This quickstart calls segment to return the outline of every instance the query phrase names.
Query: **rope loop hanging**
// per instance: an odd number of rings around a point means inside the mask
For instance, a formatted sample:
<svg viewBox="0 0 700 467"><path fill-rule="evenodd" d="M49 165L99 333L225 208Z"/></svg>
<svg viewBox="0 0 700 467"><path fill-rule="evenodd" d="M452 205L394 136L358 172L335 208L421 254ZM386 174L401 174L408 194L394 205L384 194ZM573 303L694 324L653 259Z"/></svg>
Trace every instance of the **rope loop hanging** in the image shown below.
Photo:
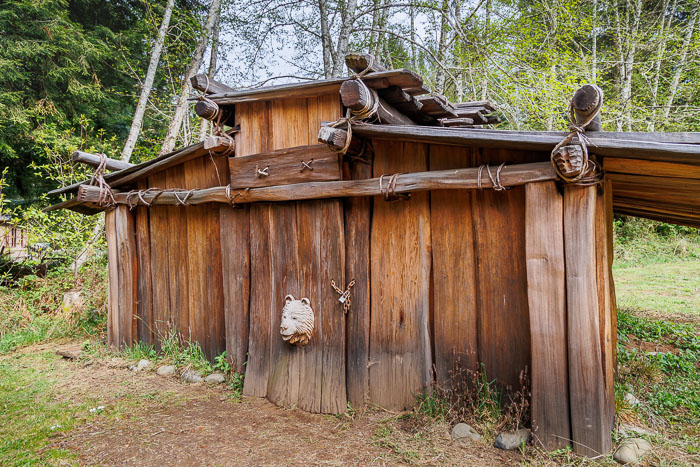
<svg viewBox="0 0 700 467"><path fill-rule="evenodd" d="M505 191L510 188L503 186L501 182L500 177L501 172L506 165L505 161L504 163L500 164L496 170L495 177L492 173L489 164L483 164L479 166L477 174L477 187L480 191L484 189L482 182L482 177L483 171L485 168L494 191Z"/></svg>
<svg viewBox="0 0 700 467"><path fill-rule="evenodd" d="M598 99L591 112L582 123L577 122L573 101L573 97L568 104L569 134L552 150L550 158L553 167L560 178L566 182L585 185L591 185L599 183L602 179L599 169L600 167L594 157L589 155L588 150L588 145L592 144L585 134L585 129L595 118L599 113L603 103L603 92L597 85L591 85L595 90L598 95ZM559 152L573 141L573 146L579 146L581 154L580 170L576 176L571 177L561 171L560 165L556 161Z"/></svg>
<svg viewBox="0 0 700 467"><path fill-rule="evenodd" d="M398 178L400 174L397 173L390 176L386 185L383 184L385 175L384 174L379 177L379 191L383 194L385 201L390 201L390 202L409 199L411 195L410 193L396 193L396 186Z"/></svg>
<svg viewBox="0 0 700 467"><path fill-rule="evenodd" d="M97 204L103 207L108 208L114 206L116 203L113 193L110 186L104 179L107 162L107 157L105 153L98 154L100 161L94 171L89 183L89 185L96 186L100 189L99 197Z"/></svg>

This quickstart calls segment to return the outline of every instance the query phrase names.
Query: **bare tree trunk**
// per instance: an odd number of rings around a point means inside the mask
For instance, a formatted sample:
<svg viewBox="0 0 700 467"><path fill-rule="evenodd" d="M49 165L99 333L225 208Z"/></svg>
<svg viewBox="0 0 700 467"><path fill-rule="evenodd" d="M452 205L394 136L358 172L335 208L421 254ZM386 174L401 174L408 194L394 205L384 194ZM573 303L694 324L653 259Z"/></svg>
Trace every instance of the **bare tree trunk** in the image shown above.
<svg viewBox="0 0 700 467"><path fill-rule="evenodd" d="M628 26L627 34L629 34L627 54L624 61L624 77L621 95L621 100L624 106L624 124L627 131L631 131L632 125L631 111L632 81L637 45L637 39L639 28L642 5L642 0L637 0L633 12L633 20L632 25ZM631 6L630 0L628 0L628 7Z"/></svg>
<svg viewBox="0 0 700 467"><path fill-rule="evenodd" d="M438 92L442 94L445 90L445 74L442 66L445 64L447 33L448 35L447 27L449 8L449 0L443 0L442 2L440 16L441 14L437 55L438 63L436 74L436 87Z"/></svg>
<svg viewBox="0 0 700 467"><path fill-rule="evenodd" d="M415 31L415 5L413 0L411 0L409 10L410 18L410 22L411 58L411 65L413 70L417 70L416 44Z"/></svg>
<svg viewBox="0 0 700 467"><path fill-rule="evenodd" d="M592 61L591 82L596 85L597 77L597 33L596 29L597 25L597 0L593 0L592 23L591 34L592 32Z"/></svg>
<svg viewBox="0 0 700 467"><path fill-rule="evenodd" d="M347 0L347 2L343 7L341 3L341 26L337 43L333 55L333 62L332 77L338 77L342 75L345 63L345 56L348 52L348 45L354 22L357 4L357 0Z"/></svg>
<svg viewBox="0 0 700 467"><path fill-rule="evenodd" d="M668 15L668 22L666 16L668 5L668 0L665 0L662 5L661 20L659 30L659 45L654 66L654 75L652 89L652 117L649 122L648 127L648 131L652 132L655 130L656 120L658 116L658 92L661 74L661 67L668 41L665 33L671 25L676 5L676 0L672 4L670 13Z"/></svg>
<svg viewBox="0 0 700 467"><path fill-rule="evenodd" d="M330 78L332 74L331 55L332 57L332 41L330 35L328 20L328 15L325 0L318 0L318 5L320 18L321 36L324 71L324 78Z"/></svg>
<svg viewBox="0 0 700 467"><path fill-rule="evenodd" d="M162 21L152 50L148 68L132 122L129 134L121 154L121 160L128 162L138 139L143 122L146 107L153 85L154 80L159 63L174 4L174 0L168 0L165 9Z"/></svg>
<svg viewBox="0 0 700 467"><path fill-rule="evenodd" d="M490 37L490 32L491 24L490 20L492 8L492 0L486 0L486 8L485 31L482 37ZM487 73L484 73L482 79L481 100L487 100L488 96L488 82ZM487 47L485 53L489 53Z"/></svg>
<svg viewBox="0 0 700 467"><path fill-rule="evenodd" d="M667 122L670 112L678 87L681 75L686 64L688 48L692 38L698 14L698 8L694 9L691 17L686 27L686 33L683 41L680 58L676 63L674 74L671 83L669 93L666 100L663 111L663 121Z"/></svg>
<svg viewBox="0 0 700 467"><path fill-rule="evenodd" d="M216 74L219 42L220 20L217 16L217 20L214 26L212 37L210 55L209 67L207 76L210 80L214 79ZM208 132L209 121L205 119L200 119L200 124L199 141L203 141L205 138Z"/></svg>
<svg viewBox="0 0 700 467"><path fill-rule="evenodd" d="M191 88L191 84L190 80L198 71L203 59L204 52L211 36L214 25L218 18L221 0L212 0L202 34L198 42L194 52L192 61L185 75L178 101L173 114L160 154L165 154L172 151L175 146L178 135L182 126L183 120L189 108L187 101Z"/></svg>

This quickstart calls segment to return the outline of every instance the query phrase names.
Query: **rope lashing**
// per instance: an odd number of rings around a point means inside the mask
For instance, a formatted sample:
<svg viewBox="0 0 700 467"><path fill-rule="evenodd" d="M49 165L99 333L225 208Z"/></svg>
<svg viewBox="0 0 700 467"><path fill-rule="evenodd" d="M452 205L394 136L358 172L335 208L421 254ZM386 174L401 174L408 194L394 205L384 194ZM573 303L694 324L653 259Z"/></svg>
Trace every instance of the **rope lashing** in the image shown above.
<svg viewBox="0 0 700 467"><path fill-rule="evenodd" d="M354 278L347 286L345 290L340 289L332 279L330 283L333 288L340 296L338 300L342 305L343 303L344 314L346 314L350 311L351 307L350 291L356 282Z"/></svg>
<svg viewBox="0 0 700 467"><path fill-rule="evenodd" d="M260 178L269 176L269 166L267 166L262 169L260 169L257 165L256 167L256 174L257 178Z"/></svg>
<svg viewBox="0 0 700 467"><path fill-rule="evenodd" d="M110 186L104 179L107 162L107 156L103 153L98 154L100 161L94 171L91 179L89 185L97 186L100 190L98 201L98 205L107 208L114 206L116 203L113 193Z"/></svg>
<svg viewBox="0 0 700 467"><path fill-rule="evenodd" d="M233 196L231 193L231 186L229 183L227 186L226 184L225 194L227 199L229 203L233 208L237 207L235 200L237 197L242 196L240 192L236 192Z"/></svg>
<svg viewBox="0 0 700 467"><path fill-rule="evenodd" d="M397 173L390 176L386 186L386 188L383 184L384 179L385 175L384 174L379 177L379 191L383 194L385 201L392 201L405 200L410 198L410 193L396 193L396 186L398 178L400 174Z"/></svg>
<svg viewBox="0 0 700 467"><path fill-rule="evenodd" d="M221 122L223 112L216 102L206 96L210 84L210 80L208 76L205 75L206 81L206 85L203 94L199 96L198 100L210 103L217 108L216 112L212 118L212 135L224 138L226 141L226 146L221 150L210 149L209 154L213 156L227 156L233 153L235 146L235 141L230 135L223 130L223 126Z"/></svg>
<svg viewBox="0 0 700 467"><path fill-rule="evenodd" d="M502 163L496 170L495 177L492 173L489 164L483 164L479 166L477 174L477 188L483 191L482 180L482 174L485 167L488 176L491 182L492 187L494 191L504 191L508 189L507 187L503 186L500 180L500 176L501 172L506 165L506 163Z"/></svg>
<svg viewBox="0 0 700 467"><path fill-rule="evenodd" d="M603 94L601 89L597 86L591 85L598 95L597 103L593 107L591 112L585 120L579 124L576 119L575 111L573 103L573 98L569 101L568 108L569 129L570 133L552 150L550 158L551 163L557 174L561 179L569 183L576 183L589 185L598 183L600 180L600 176L595 174L595 169L600 166L589 156L587 145L591 143L585 134L585 128L593 121L600 111L603 103ZM580 171L575 177L570 177L563 173L555 161L555 157L558 151L571 143L574 138L577 138L576 144L582 149L582 162ZM589 174L593 172L592 176Z"/></svg>
<svg viewBox="0 0 700 467"><path fill-rule="evenodd" d="M149 188L145 190L133 190L129 191L126 195L126 203L130 210L139 205L139 201L143 205L150 208L154 200L164 191L158 188ZM156 195L150 203L145 200L144 195L150 194L155 193ZM135 196L136 200L132 200Z"/></svg>
<svg viewBox="0 0 700 467"><path fill-rule="evenodd" d="M311 168L311 164L315 161L312 158L309 162L301 161L302 168L301 168L300 172L305 172L303 171L308 169L308 170L312 171L314 170L312 166Z"/></svg>
<svg viewBox="0 0 700 467"><path fill-rule="evenodd" d="M177 201L179 206L185 206L190 205L186 202L192 195L195 190L193 189L188 191L184 193L184 198L181 198L182 191L173 191L173 193Z"/></svg>

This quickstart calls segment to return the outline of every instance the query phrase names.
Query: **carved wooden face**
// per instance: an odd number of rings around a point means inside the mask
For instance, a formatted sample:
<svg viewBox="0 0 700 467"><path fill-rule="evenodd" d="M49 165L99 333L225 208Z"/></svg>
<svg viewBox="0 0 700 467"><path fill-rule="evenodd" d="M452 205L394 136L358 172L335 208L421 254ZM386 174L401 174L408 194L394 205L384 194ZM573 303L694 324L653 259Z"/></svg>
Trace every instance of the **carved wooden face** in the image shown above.
<svg viewBox="0 0 700 467"><path fill-rule="evenodd" d="M310 306L310 302L307 297L300 300L295 300L292 295L285 296L285 305L283 309L280 330L283 340L290 342L292 344L302 346L308 344L314 330L314 315L313 310Z"/></svg>

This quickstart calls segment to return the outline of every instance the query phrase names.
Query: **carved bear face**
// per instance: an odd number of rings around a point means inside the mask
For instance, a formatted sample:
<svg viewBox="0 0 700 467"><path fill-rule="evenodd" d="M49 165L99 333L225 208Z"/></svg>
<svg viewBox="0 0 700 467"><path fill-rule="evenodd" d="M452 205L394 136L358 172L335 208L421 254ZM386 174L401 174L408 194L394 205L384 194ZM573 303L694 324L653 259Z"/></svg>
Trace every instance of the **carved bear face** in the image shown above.
<svg viewBox="0 0 700 467"><path fill-rule="evenodd" d="M283 340L287 341L294 345L303 346L308 344L312 336L314 329L314 314L307 297L297 301L292 295L285 296L285 305L283 309L280 330Z"/></svg>

